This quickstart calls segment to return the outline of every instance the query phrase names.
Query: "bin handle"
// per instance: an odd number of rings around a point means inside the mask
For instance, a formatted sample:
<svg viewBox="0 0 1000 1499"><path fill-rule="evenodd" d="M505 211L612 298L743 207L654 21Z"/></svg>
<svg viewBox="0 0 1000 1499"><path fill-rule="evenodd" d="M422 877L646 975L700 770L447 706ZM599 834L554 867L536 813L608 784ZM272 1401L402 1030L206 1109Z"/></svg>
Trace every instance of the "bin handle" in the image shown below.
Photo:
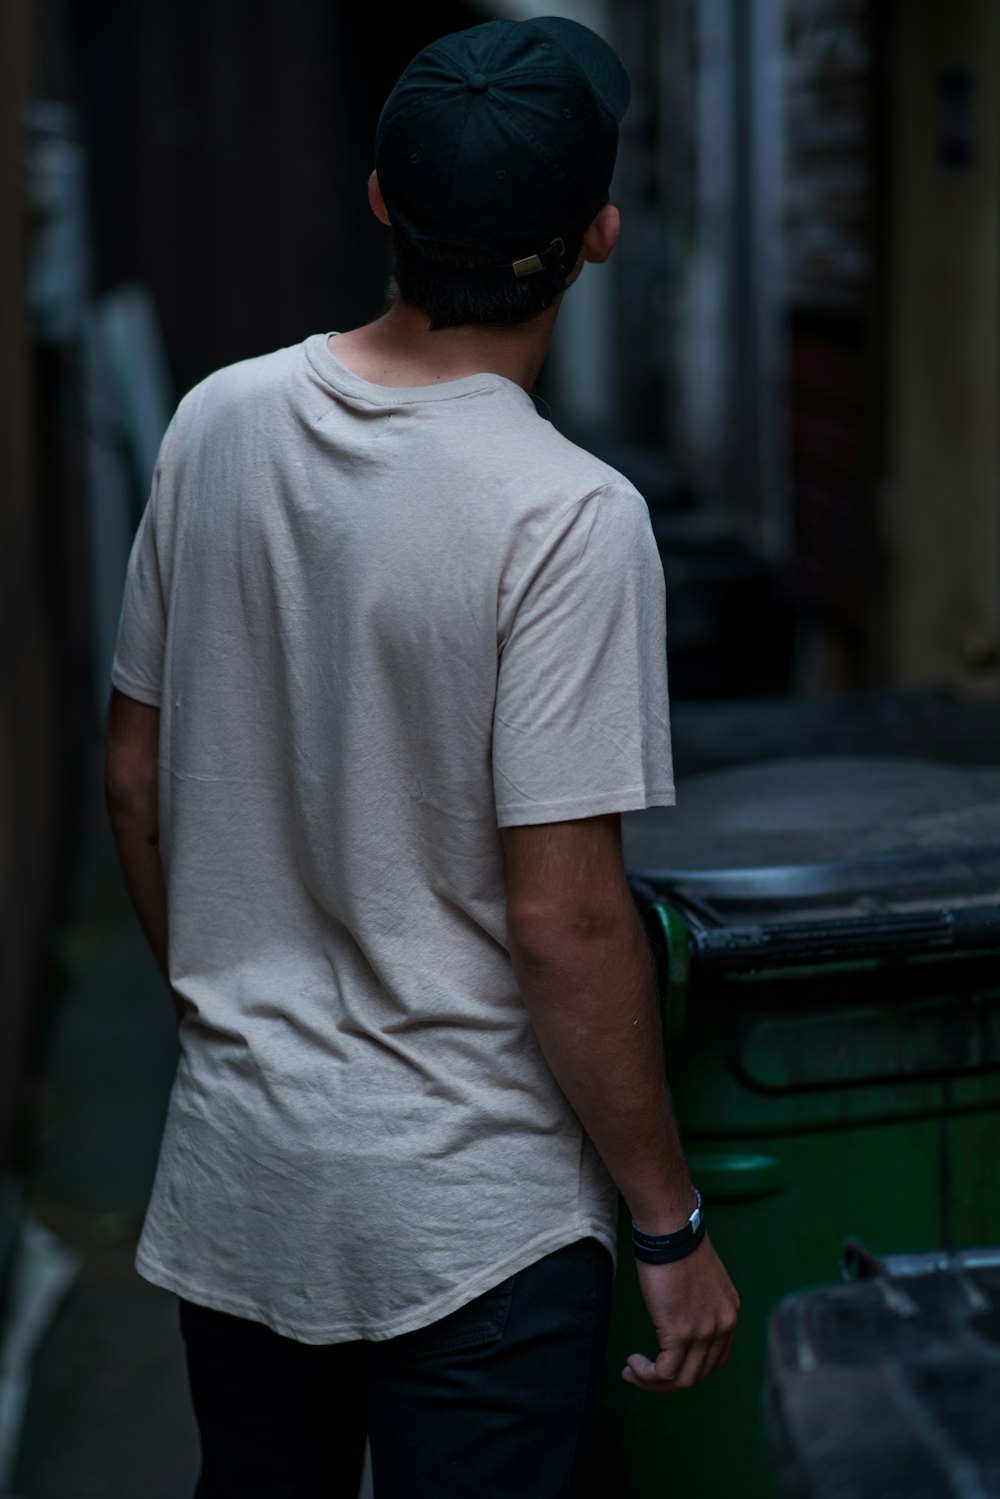
<svg viewBox="0 0 1000 1499"><path fill-rule="evenodd" d="M820 921L799 920L768 926L755 924L713 929L700 926L692 932L693 957L698 967L730 972L861 961L995 950L1000 948L1000 906L993 903L965 908L944 908L915 912L893 912Z"/></svg>
<svg viewBox="0 0 1000 1499"><path fill-rule="evenodd" d="M690 949L686 924L678 911L664 902L653 900L642 912L642 920L654 954L655 979L663 1032L664 1050L669 1054L674 1050L684 1031L687 1010L688 988L691 965Z"/></svg>
<svg viewBox="0 0 1000 1499"><path fill-rule="evenodd" d="M746 1152L695 1152L689 1154L689 1171L707 1202L746 1202L771 1196L786 1190L790 1183L788 1168L784 1162L773 1156Z"/></svg>

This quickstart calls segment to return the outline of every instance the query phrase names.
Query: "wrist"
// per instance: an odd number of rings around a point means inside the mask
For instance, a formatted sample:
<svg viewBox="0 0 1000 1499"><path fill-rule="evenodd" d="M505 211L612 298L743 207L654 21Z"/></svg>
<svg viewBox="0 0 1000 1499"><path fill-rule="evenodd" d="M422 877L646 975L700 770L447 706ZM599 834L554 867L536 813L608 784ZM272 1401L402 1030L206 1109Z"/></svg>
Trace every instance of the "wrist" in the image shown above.
<svg viewBox="0 0 1000 1499"><path fill-rule="evenodd" d="M669 1197L661 1196L627 1200L627 1205L632 1223L642 1232L657 1236L672 1233L683 1227L699 1203L698 1194L689 1182L681 1192L672 1192Z"/></svg>
<svg viewBox="0 0 1000 1499"><path fill-rule="evenodd" d="M679 1227L666 1233L654 1234L639 1228L633 1218L632 1223L632 1238L633 1250L636 1260L642 1263L657 1265L672 1263L688 1256L698 1248L705 1236L705 1227L702 1215L702 1198L695 1188L696 1206L685 1223Z"/></svg>

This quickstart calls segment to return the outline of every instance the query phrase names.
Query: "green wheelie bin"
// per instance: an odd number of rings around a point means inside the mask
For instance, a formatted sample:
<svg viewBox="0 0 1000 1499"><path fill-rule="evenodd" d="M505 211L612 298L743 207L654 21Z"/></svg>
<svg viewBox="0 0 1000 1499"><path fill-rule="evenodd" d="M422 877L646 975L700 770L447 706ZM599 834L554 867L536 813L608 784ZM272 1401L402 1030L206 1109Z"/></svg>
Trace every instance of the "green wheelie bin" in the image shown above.
<svg viewBox="0 0 1000 1499"><path fill-rule="evenodd" d="M619 1377L627 1353L652 1350L653 1338L638 1291L626 1222L622 1223L610 1356L578 1499L633 1493L703 1499L772 1499L778 1492L763 1416L767 1315L778 1302L800 1288L828 1281L846 1237L857 1236L877 1255L1000 1244L1000 771L913 760L846 756L765 762L693 776L680 786L677 808L626 815L623 823L626 864L656 957L668 1076L694 1180L703 1195L708 1231L742 1297L741 1322L730 1364L692 1391L654 1396L629 1387Z"/></svg>

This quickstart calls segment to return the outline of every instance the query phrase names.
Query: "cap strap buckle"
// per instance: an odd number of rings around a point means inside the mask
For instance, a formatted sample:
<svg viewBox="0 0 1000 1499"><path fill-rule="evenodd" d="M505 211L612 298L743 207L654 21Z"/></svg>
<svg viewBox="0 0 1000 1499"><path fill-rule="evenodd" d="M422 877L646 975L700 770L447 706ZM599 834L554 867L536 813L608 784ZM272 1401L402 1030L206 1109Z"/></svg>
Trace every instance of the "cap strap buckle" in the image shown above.
<svg viewBox="0 0 1000 1499"><path fill-rule="evenodd" d="M511 267L516 277L520 279L536 273L544 268L547 263L562 258L565 254L565 245L562 238L558 237L553 240L545 251L513 261Z"/></svg>

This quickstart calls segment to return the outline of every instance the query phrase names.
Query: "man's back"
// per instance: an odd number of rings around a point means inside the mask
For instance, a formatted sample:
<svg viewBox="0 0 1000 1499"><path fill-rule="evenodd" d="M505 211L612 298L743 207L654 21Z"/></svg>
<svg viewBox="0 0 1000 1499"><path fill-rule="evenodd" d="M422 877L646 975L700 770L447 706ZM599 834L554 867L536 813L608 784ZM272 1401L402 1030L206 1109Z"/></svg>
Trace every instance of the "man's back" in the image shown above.
<svg viewBox="0 0 1000 1499"><path fill-rule="evenodd" d="M132 553L112 699L106 781L117 842L138 914L178 998L183 1054L138 1263L147 1276L178 1291L204 1459L198 1498L352 1492L367 1424L379 1499L540 1499L567 1494L595 1399L609 1315L614 1180L634 1217L633 1249L659 1352L630 1355L622 1377L651 1391L690 1387L727 1359L739 1301L710 1244L669 1106L649 956L622 866L618 812L671 801L662 574L643 502L621 478L556 435L529 403L565 291L613 252L620 224L609 188L630 83L611 47L575 21L544 18L488 22L430 44L406 68L380 116L368 200L393 234L395 291L384 315L328 344L324 337L215 376L186 400L167 438L148 515Z"/></svg>
<svg viewBox="0 0 1000 1499"><path fill-rule="evenodd" d="M439 1317L550 1250L590 1234L612 1247L614 1189L540 1054L506 951L505 889L500 827L596 814L672 799L665 691L659 720L634 694L662 674L662 579L642 500L620 476L560 437L513 382L489 373L411 390L372 385L341 367L318 335L298 347L218 373L187 398L166 441L124 626L115 684L161 703L161 837L171 910L171 982L193 1009L182 1028L184 1055L139 1265L155 1280L210 1306L256 1318L305 1342L394 1335ZM372 1243L371 1225L404 1215L407 1245Z"/></svg>

